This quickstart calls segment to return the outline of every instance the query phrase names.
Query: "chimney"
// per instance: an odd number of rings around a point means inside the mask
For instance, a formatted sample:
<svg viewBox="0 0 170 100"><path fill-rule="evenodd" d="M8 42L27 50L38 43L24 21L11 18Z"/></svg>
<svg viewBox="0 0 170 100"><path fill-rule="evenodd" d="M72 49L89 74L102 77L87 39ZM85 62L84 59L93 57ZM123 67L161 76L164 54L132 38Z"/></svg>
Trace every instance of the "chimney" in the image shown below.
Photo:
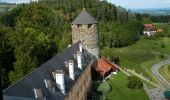
<svg viewBox="0 0 170 100"><path fill-rule="evenodd" d="M42 90L40 89L34 89L34 94L36 99L43 99L43 97Z"/></svg>
<svg viewBox="0 0 170 100"><path fill-rule="evenodd" d="M64 71L62 70L56 70L56 82L57 86L64 95L65 93L65 86L64 75Z"/></svg>
<svg viewBox="0 0 170 100"><path fill-rule="evenodd" d="M82 53L83 48L82 43L79 43L79 51Z"/></svg>
<svg viewBox="0 0 170 100"><path fill-rule="evenodd" d="M82 71L82 61L81 52L79 50L77 53L77 57L78 69L79 67Z"/></svg>
<svg viewBox="0 0 170 100"><path fill-rule="evenodd" d="M69 60L69 75L72 80L76 79L75 78L75 77L74 74L75 76L74 69L74 64L73 60Z"/></svg>

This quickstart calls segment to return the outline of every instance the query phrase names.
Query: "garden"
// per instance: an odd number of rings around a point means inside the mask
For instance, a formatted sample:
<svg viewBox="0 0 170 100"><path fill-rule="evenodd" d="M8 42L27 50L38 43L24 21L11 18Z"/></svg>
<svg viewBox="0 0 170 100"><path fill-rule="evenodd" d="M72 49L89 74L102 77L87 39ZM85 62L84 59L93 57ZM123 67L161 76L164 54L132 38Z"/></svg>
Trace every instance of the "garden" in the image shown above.
<svg viewBox="0 0 170 100"><path fill-rule="evenodd" d="M105 81L105 82L98 81L93 84L95 85L94 88L95 90L93 91L97 91L95 93L93 92L94 93L93 100L149 100L149 97L148 96L143 89L144 88L133 88L133 89L128 87L128 85L129 81L128 76L126 76L123 72L119 72L117 75L113 75L110 79Z"/></svg>

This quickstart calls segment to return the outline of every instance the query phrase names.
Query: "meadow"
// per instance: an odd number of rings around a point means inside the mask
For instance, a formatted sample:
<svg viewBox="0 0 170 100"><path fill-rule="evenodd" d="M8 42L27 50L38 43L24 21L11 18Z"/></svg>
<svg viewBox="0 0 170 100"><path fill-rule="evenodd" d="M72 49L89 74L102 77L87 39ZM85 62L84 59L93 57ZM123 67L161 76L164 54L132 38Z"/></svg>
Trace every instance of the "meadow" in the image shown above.
<svg viewBox="0 0 170 100"><path fill-rule="evenodd" d="M120 62L119 63L120 67L124 68L133 69L138 73L140 74L141 73L146 77L148 77L151 81L159 83L159 82L153 74L152 75L151 69L152 65L161 61L167 58L170 53L170 38L166 37L152 38L141 37L141 39L134 44L133 45L121 48L110 48L112 49L105 47L107 48L102 49L101 54L105 55L107 57L108 55L106 54L110 54L114 56L119 58ZM148 86L151 87L153 86Z"/></svg>

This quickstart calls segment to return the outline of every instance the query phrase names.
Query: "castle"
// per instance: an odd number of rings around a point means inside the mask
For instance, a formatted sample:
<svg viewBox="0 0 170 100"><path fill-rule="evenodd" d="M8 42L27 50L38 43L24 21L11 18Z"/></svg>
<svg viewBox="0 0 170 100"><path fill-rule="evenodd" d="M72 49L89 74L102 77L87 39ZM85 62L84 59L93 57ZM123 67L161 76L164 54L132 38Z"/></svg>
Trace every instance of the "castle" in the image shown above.
<svg viewBox="0 0 170 100"><path fill-rule="evenodd" d="M46 62L35 70L25 76L20 80L3 91L3 99L6 100L88 100L92 99L88 96L91 88L92 82L92 77L94 73L96 73L100 76L102 77L106 77L111 74L117 72L117 70L116 65L113 64L103 57L99 57L98 38L98 22L85 10L87 9L83 9L83 10L78 16L72 23L72 41L73 45L64 50L62 53L58 54L48 61ZM92 70L96 71L92 74Z"/></svg>

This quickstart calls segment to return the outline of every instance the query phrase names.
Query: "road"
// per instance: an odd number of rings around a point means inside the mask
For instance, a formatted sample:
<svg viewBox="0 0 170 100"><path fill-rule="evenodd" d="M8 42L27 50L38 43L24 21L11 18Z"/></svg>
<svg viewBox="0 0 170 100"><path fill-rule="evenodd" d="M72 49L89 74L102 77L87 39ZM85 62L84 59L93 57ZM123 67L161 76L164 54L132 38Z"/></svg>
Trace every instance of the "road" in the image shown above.
<svg viewBox="0 0 170 100"><path fill-rule="evenodd" d="M151 71L152 69L152 72L162 84L166 86L167 89L170 89L170 83L166 80L159 74L158 69L162 67L163 65L170 64L170 60L165 60L167 61L163 61L156 64L152 66Z"/></svg>

